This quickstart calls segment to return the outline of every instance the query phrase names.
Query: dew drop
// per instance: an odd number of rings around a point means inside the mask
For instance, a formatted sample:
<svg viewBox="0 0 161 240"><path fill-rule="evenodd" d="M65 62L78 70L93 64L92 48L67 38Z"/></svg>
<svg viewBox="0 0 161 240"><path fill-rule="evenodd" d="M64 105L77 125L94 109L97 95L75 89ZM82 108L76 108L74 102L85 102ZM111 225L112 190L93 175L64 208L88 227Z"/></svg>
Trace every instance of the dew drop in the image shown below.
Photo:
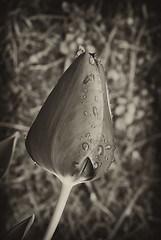
<svg viewBox="0 0 161 240"><path fill-rule="evenodd" d="M88 90L84 88L83 87L82 92L84 92L84 93L88 92Z"/></svg>
<svg viewBox="0 0 161 240"><path fill-rule="evenodd" d="M84 115L86 115L87 117L88 113L87 110L86 112L85 110Z"/></svg>
<svg viewBox="0 0 161 240"><path fill-rule="evenodd" d="M38 165L35 161L34 164L36 167Z"/></svg>
<svg viewBox="0 0 161 240"><path fill-rule="evenodd" d="M71 164L75 167L78 167L79 163L75 161Z"/></svg>
<svg viewBox="0 0 161 240"><path fill-rule="evenodd" d="M81 97L84 99L88 96L86 94Z"/></svg>
<svg viewBox="0 0 161 240"><path fill-rule="evenodd" d="M90 139L90 142L93 143L94 143L94 139Z"/></svg>
<svg viewBox="0 0 161 240"><path fill-rule="evenodd" d="M107 150L110 150L111 148L111 146L109 144L105 146L106 151Z"/></svg>
<svg viewBox="0 0 161 240"><path fill-rule="evenodd" d="M82 145L82 148L87 151L89 148L89 147L88 143L84 142Z"/></svg>
<svg viewBox="0 0 161 240"><path fill-rule="evenodd" d="M93 113L95 117L98 117L98 114L97 109L94 105L93 109Z"/></svg>
<svg viewBox="0 0 161 240"><path fill-rule="evenodd" d="M95 162L94 165L93 165L95 169L98 168L99 164L98 162Z"/></svg>
<svg viewBox="0 0 161 240"><path fill-rule="evenodd" d="M102 59L99 59L97 60L100 65L104 65L103 64L101 60Z"/></svg>
<svg viewBox="0 0 161 240"><path fill-rule="evenodd" d="M92 55L91 57L90 55L89 62L91 65L94 65L95 61Z"/></svg>
<svg viewBox="0 0 161 240"><path fill-rule="evenodd" d="M85 137L86 136L88 139L90 137L90 133L86 133Z"/></svg>
<svg viewBox="0 0 161 240"><path fill-rule="evenodd" d="M106 155L105 160L108 160L108 156L107 157Z"/></svg>
<svg viewBox="0 0 161 240"><path fill-rule="evenodd" d="M94 76L95 75L91 74L89 75L84 79L83 83L86 84L93 81L94 80Z"/></svg>
<svg viewBox="0 0 161 240"><path fill-rule="evenodd" d="M113 152L116 148L116 144L114 140L113 141L114 145L113 148Z"/></svg>
<svg viewBox="0 0 161 240"><path fill-rule="evenodd" d="M102 166L102 162L100 162L99 164L100 168Z"/></svg>
<svg viewBox="0 0 161 240"><path fill-rule="evenodd" d="M104 138L104 143L107 143L108 142L106 138Z"/></svg>
<svg viewBox="0 0 161 240"><path fill-rule="evenodd" d="M95 128L95 125L93 124L90 126L93 128Z"/></svg>
<svg viewBox="0 0 161 240"><path fill-rule="evenodd" d="M102 145L99 145L98 148L98 153L99 155L103 155L103 149Z"/></svg>

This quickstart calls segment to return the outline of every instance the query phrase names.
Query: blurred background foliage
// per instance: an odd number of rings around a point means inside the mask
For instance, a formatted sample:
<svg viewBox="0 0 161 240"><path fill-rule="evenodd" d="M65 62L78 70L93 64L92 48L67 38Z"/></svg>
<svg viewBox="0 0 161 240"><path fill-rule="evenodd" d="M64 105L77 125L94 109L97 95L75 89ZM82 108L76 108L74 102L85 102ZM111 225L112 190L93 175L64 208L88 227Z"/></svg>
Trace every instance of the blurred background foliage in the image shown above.
<svg viewBox="0 0 161 240"><path fill-rule="evenodd" d="M0 22L0 121L8 124L0 124L0 141L18 129L21 133L17 145L13 161L7 174L0 186L1 191L0 200L0 218L1 234L33 213L37 216L35 221L27 236L27 239L40 239L46 228L56 204L60 189L60 183L58 179L34 164L26 153L24 141L27 130L34 119L47 96L56 83L63 72L74 59L77 50L80 44L92 52L97 52L105 66L113 116L115 139L117 149L115 153L115 161L111 166L108 173L101 178L91 183L78 185L72 191L60 223L53 239L102 240L140 239L144 240L157 239L161 230L161 188L160 164L161 158L160 149L161 127L160 121L161 109L161 19L158 1L97 1L81 1L35 0L31 1L19 0L3 0L1 5Z"/></svg>

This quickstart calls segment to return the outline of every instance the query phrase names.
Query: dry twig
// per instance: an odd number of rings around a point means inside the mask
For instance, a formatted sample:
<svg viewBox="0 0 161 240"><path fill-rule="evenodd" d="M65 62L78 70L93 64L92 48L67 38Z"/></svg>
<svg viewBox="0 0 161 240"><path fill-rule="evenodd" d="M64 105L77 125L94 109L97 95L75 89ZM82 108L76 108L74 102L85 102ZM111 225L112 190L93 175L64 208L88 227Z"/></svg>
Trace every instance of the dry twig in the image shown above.
<svg viewBox="0 0 161 240"><path fill-rule="evenodd" d="M28 126L21 125L19 124L15 124L3 122L0 122L0 127L4 127L14 129L20 131L28 132L28 131L30 127Z"/></svg>

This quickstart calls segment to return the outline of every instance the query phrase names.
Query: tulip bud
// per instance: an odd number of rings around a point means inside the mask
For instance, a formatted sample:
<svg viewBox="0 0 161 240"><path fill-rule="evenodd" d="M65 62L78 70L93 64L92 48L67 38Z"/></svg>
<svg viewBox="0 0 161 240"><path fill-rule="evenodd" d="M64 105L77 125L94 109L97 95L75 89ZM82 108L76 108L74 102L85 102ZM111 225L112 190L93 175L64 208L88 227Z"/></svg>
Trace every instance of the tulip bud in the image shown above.
<svg viewBox="0 0 161 240"><path fill-rule="evenodd" d="M112 124L110 112L110 108L108 98L108 93L106 90L106 79L102 64L96 58L94 54L91 54L86 51L78 56L71 65L64 73L46 100L34 122L30 129L26 139L26 147L32 159L39 165L48 171L56 175L63 182L68 181L74 185L89 180L93 180L99 177L107 170L114 158L114 145L112 129Z"/></svg>

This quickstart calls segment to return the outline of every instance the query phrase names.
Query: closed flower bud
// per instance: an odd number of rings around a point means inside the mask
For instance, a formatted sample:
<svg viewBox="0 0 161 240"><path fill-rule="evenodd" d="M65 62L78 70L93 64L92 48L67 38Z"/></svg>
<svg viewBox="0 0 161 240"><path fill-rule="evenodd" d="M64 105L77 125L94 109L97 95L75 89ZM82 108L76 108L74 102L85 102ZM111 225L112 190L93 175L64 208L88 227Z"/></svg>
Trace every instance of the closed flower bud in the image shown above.
<svg viewBox="0 0 161 240"><path fill-rule="evenodd" d="M71 65L61 77L55 87L50 94L44 104L30 129L26 139L26 147L32 159L39 165L50 172L56 175L63 182L68 181L75 185L75 184L89 180L93 180L99 177L107 170L114 158L114 147L110 109L108 98L108 92L106 89L106 81L103 67L99 60L97 60L95 56L86 51L78 56Z"/></svg>

